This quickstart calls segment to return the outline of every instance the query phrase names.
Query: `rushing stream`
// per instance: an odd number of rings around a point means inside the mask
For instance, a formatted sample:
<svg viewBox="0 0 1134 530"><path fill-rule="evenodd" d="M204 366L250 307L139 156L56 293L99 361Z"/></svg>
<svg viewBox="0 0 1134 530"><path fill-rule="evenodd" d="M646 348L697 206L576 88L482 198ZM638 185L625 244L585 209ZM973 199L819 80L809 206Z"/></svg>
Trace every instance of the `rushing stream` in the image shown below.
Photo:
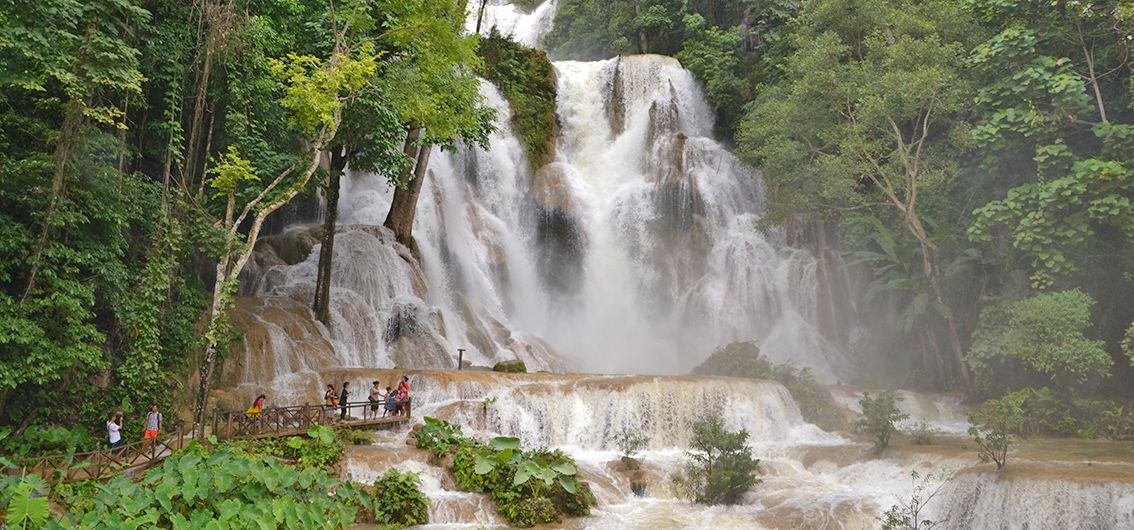
<svg viewBox="0 0 1134 530"><path fill-rule="evenodd" d="M1134 528L1134 454L1108 461L1062 455L1059 463L1024 460L1014 473L996 474L959 441L966 427L964 409L955 397L904 393L906 411L947 437L944 446L894 451L885 458L869 458L863 442L807 424L785 388L773 382L684 376L718 345L738 340L755 341L770 360L808 367L827 384L855 376L846 341L825 337L820 314L834 289L818 277L821 261L811 250L791 246L781 230L759 226L765 196L759 173L744 167L712 137L712 114L696 81L673 58L643 54L592 62L557 61L559 126L554 162L533 172L508 122L510 109L495 87L485 81L481 91L500 117L489 148L434 153L416 216L419 261L381 228L393 193L387 182L359 173L343 180L334 259L331 326L315 322L309 309L318 261L317 225L303 225L264 239L242 283L237 319L244 332L244 351L228 359L221 370L222 400L239 403L266 388L274 403L317 402L324 383L349 380L360 390L371 380L393 381L391 368L456 369L457 348L467 349L464 359L479 367L514 358L553 374L505 375L479 371L421 371L412 373L417 416L434 415L459 423L472 434L520 436L526 445L562 448L577 458L600 503L593 516L564 523L571 528L876 528L878 514L911 492L910 471L952 478L926 510L946 528ZM720 414L731 429L747 428L755 454L763 460L763 481L738 507L700 507L673 497L667 478L682 462L691 422L707 414ZM419 472L432 503L431 522L438 528L502 525L487 497L457 491L447 474L405 443L405 432L388 433L373 447L352 448L346 471L355 480L372 480L390 465ZM535 46L552 25L557 0L548 0L527 14L505 2L489 1L483 23ZM646 486L642 497L632 493L629 478L618 468L613 436L624 428L646 433L651 441L642 456ZM853 413L859 396L849 389L836 389L836 401ZM668 374L664 377L567 375L563 373Z"/></svg>

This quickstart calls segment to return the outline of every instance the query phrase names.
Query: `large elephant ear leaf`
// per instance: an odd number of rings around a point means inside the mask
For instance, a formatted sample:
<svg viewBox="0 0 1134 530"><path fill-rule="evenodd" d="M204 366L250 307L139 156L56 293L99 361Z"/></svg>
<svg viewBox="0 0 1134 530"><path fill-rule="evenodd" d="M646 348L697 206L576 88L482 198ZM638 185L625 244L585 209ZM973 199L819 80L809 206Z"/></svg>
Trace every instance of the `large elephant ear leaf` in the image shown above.
<svg viewBox="0 0 1134 530"><path fill-rule="evenodd" d="M537 476L540 470L539 467L530 461L525 461L518 467L514 476L513 483L514 486L519 486L525 484L528 480L534 476Z"/></svg>
<svg viewBox="0 0 1134 530"><path fill-rule="evenodd" d="M478 454L479 455L475 455L474 470L477 475L484 475L490 473L495 467L495 462L490 459Z"/></svg>
<svg viewBox="0 0 1134 530"><path fill-rule="evenodd" d="M15 489L7 509L7 523L14 528L28 528L33 527L37 528L45 524L50 514L48 498L41 496L34 496L35 492L32 483L22 480Z"/></svg>
<svg viewBox="0 0 1134 530"><path fill-rule="evenodd" d="M575 465L570 462L564 461L554 463L549 467L561 475L566 475L573 476L577 474L577 469Z"/></svg>
<svg viewBox="0 0 1134 530"><path fill-rule="evenodd" d="M496 437L491 440L490 444L495 450L500 451L508 449L516 450L520 448L520 442L519 438L513 437L505 437Z"/></svg>
<svg viewBox="0 0 1134 530"><path fill-rule="evenodd" d="M559 483L564 489L566 491L571 494L575 494L577 491L577 485L575 477L571 476L560 475L558 478Z"/></svg>

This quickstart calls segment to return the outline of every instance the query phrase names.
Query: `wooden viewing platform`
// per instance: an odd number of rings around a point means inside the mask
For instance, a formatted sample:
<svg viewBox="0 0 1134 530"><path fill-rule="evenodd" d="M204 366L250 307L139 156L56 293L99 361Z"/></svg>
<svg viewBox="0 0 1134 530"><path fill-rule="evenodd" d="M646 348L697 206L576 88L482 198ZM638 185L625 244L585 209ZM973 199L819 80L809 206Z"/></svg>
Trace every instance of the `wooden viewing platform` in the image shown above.
<svg viewBox="0 0 1134 530"><path fill-rule="evenodd" d="M368 401L347 403L346 407L331 407L324 405L306 405L263 409L258 418L250 419L245 411L214 412L211 425L211 432L218 440L237 439L251 439L305 434L312 426L321 425L358 429L365 428L392 428L408 421L412 405L412 397L404 405L403 415L382 417L386 402L378 401L377 418L362 419L374 403ZM343 408L347 410L347 421L339 420Z"/></svg>
<svg viewBox="0 0 1134 530"><path fill-rule="evenodd" d="M412 398L405 403L403 415L381 417L386 402L379 402L378 418L362 419L363 414L373 403L366 401L346 404L348 420L340 421L342 407L328 407L324 405L306 405L263 409L258 418L249 419L245 411L213 412L210 433L218 440L256 439L306 434L312 426L321 425L352 429L389 429L409 421ZM145 470L161 462L164 458L185 447L192 438L185 432L175 432L154 440L141 440L114 448L102 448L89 452L38 457L19 462L27 472L37 474L49 483L54 484L87 480L102 480L124 472L130 473ZM20 473L22 469L16 468L8 471Z"/></svg>

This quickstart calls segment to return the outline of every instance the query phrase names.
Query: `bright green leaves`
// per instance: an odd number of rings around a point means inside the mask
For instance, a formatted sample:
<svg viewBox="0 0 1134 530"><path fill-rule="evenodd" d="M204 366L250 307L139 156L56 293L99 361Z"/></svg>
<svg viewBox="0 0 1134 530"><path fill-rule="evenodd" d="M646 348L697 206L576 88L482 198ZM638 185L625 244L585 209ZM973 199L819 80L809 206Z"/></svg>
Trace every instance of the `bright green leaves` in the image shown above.
<svg viewBox="0 0 1134 530"><path fill-rule="evenodd" d="M428 523L428 508L431 501L420 491L420 480L416 473L410 472L402 472L396 469L389 469L374 483L373 504L376 522L380 525L389 525L410 526Z"/></svg>
<svg viewBox="0 0 1134 530"><path fill-rule="evenodd" d="M338 125L337 117L344 100L350 98L370 82L378 67L378 58L372 45L363 44L355 56L336 52L330 59L325 61L314 56L289 53L284 59L269 59L270 70L286 86L285 95L279 102L288 111L292 121L302 132L310 136L317 136L322 128L334 130Z"/></svg>
<svg viewBox="0 0 1134 530"><path fill-rule="evenodd" d="M330 478L325 472L313 469L299 470L281 463L275 459L249 455L230 448L224 448L204 458L191 450L167 458L161 467L150 471L141 484L120 476L101 486L94 497L68 497L69 519L83 527L114 520L125 528L169 527L174 528L323 528L328 529L345 528L354 522L362 496L353 486Z"/></svg>
<svg viewBox="0 0 1134 530"><path fill-rule="evenodd" d="M238 153L235 147L229 146L228 151L207 171L211 177L208 185L217 191L217 196L223 196L233 192L242 181L258 181L260 177L256 176L256 169L249 160L242 158Z"/></svg>
<svg viewBox="0 0 1134 530"><path fill-rule="evenodd" d="M389 98L390 106L405 124L426 129L426 143L451 145L461 138L473 142L485 142L495 116L491 109L486 109L479 93L479 81L472 73L480 62L476 54L477 38L463 34L464 2L453 0L383 0L378 7L387 14L383 36L390 45L390 53L398 59L383 62L378 82L379 90Z"/></svg>
<svg viewBox="0 0 1134 530"><path fill-rule="evenodd" d="M504 437L502 436L493 438L490 442L490 446L498 451L513 450L518 450L520 447L520 442L519 438L511 437Z"/></svg>
<svg viewBox="0 0 1134 530"><path fill-rule="evenodd" d="M10 498L7 494L6 518L9 528L22 530L41 527L47 520L50 515L49 502L46 496L46 484L36 476L32 476L21 479L10 493Z"/></svg>
<svg viewBox="0 0 1134 530"><path fill-rule="evenodd" d="M995 462L998 470L1005 465L1009 447L1013 441L1013 435L1020 430L1023 420L1023 411L1022 406L1027 397L1027 392L1016 392L995 400L991 400L984 403L970 415L968 432L978 446L978 456L982 462Z"/></svg>
<svg viewBox="0 0 1134 530"><path fill-rule="evenodd" d="M677 491L684 497L697 503L730 505L739 503L746 492L761 481L753 475L759 471L759 459L753 458L751 448L746 443L750 434L745 430L729 431L719 416L709 416L697 421L693 426L693 437L690 450L686 453L687 461L681 470L672 476L671 480Z"/></svg>
<svg viewBox="0 0 1134 530"><path fill-rule="evenodd" d="M1078 290L1036 294L1030 298L988 306L982 313L967 360L976 376L981 389L991 394L1014 389L1012 385L1053 383L1057 387L1068 387L1091 378L1108 375L1112 364L1111 356L1104 350L1102 341L1088 339L1084 333L1090 325L1090 313L1095 300ZM1038 381L1034 380L1036 374L1043 378Z"/></svg>
<svg viewBox="0 0 1134 530"><path fill-rule="evenodd" d="M1079 159L1066 145L1054 144L1037 148L1036 159L1038 173L1046 178L1038 182L1021 185L1008 191L1004 199L993 201L975 210L974 219L968 230L970 238L976 241L992 241L995 235L1003 234L1013 247L1031 259L1033 288L1047 288L1052 286L1057 278L1075 272L1079 268L1068 252L1087 243L1102 226L1114 227L1127 239L1134 237L1134 204L1130 201L1134 194L1134 176L1130 165L1134 160L1107 160L1099 158ZM1095 133L1105 145L1127 145L1131 126L1101 123ZM1106 147L1107 151L1118 151L1122 148Z"/></svg>

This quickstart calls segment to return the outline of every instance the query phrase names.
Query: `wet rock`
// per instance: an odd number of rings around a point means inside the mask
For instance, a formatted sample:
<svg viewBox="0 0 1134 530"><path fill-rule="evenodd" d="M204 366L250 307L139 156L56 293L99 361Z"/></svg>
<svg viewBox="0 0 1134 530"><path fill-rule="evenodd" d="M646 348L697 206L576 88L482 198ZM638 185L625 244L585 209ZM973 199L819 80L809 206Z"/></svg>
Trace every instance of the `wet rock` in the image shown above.
<svg viewBox="0 0 1134 530"><path fill-rule="evenodd" d="M566 293L576 292L582 278L582 267L588 241L580 221L580 207L574 195L563 165L556 163L543 167L535 176L530 194L532 200L538 252L537 265L542 278L549 288L555 291Z"/></svg>

